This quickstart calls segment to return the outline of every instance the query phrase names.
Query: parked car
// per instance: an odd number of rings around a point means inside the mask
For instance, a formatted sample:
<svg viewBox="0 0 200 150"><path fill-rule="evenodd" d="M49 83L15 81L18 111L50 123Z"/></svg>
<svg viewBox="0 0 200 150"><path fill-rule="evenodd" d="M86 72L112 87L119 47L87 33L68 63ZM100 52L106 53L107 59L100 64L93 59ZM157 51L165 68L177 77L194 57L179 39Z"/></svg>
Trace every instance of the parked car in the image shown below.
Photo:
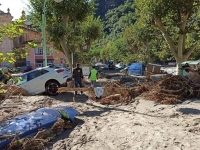
<svg viewBox="0 0 200 150"><path fill-rule="evenodd" d="M54 66L47 66L49 67L44 67L35 69L26 73L16 74L12 74L12 75L14 79L14 84L15 84L25 90L31 95L34 95L46 92L49 95L57 95L57 91L59 87L64 86L66 86L67 83L72 77L71 73L65 68L58 68Z"/></svg>
<svg viewBox="0 0 200 150"><path fill-rule="evenodd" d="M106 70L109 69L109 65L107 64L105 64L104 66L104 70L105 68Z"/></svg>
<svg viewBox="0 0 200 150"><path fill-rule="evenodd" d="M24 73L29 71L33 70L31 66L23 66L21 67L20 68L20 72Z"/></svg>
<svg viewBox="0 0 200 150"><path fill-rule="evenodd" d="M125 68L127 66L121 63L119 63L115 65L115 70L120 70Z"/></svg>
<svg viewBox="0 0 200 150"><path fill-rule="evenodd" d="M95 68L100 74L101 70L101 67L99 66L95 66Z"/></svg>

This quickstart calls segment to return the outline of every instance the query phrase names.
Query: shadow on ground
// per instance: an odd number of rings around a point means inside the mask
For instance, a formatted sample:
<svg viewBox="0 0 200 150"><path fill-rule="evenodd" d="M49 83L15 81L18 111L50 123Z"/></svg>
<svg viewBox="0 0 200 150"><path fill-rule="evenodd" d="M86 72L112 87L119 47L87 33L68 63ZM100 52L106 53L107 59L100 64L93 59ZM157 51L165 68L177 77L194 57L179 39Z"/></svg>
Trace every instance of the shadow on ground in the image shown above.
<svg viewBox="0 0 200 150"><path fill-rule="evenodd" d="M88 96L87 95L83 93L83 94L78 93L78 95L74 95L74 93L72 92L65 92L61 93L56 96L52 96L50 97L56 100L58 100L64 102L73 102L74 101L73 96L75 98L75 102L84 103L88 100Z"/></svg>
<svg viewBox="0 0 200 150"><path fill-rule="evenodd" d="M196 114L196 115L200 114L200 110L192 108L180 108L179 111L185 114Z"/></svg>

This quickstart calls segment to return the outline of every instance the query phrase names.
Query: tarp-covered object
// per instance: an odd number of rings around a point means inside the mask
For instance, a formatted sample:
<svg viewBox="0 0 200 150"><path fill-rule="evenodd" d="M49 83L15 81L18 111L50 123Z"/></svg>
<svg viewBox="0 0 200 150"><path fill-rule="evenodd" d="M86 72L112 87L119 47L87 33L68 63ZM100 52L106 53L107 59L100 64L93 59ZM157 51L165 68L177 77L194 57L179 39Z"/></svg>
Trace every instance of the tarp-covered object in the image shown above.
<svg viewBox="0 0 200 150"><path fill-rule="evenodd" d="M194 61L186 61L181 63L181 68L179 68L180 70L180 75L186 76L187 74L188 76L188 71L187 71L184 69L183 68L184 66L188 67L192 67L193 69L198 70L198 67L196 66L200 65L200 60L196 60Z"/></svg>
<svg viewBox="0 0 200 150"><path fill-rule="evenodd" d="M37 133L39 129L50 129L58 119L63 117L66 118L66 115L73 123L74 119L74 118L78 113L75 109L63 106L58 106L60 107L52 108L41 108L39 109L35 112L30 113L17 116L6 120L2 120L0 123L0 149L2 149L6 147L11 141L16 134L18 134L18 137L21 138L29 137L33 136Z"/></svg>
<svg viewBox="0 0 200 150"><path fill-rule="evenodd" d="M140 76L144 75L145 67L143 63L133 63L129 66L128 70L128 74L131 75L135 75Z"/></svg>

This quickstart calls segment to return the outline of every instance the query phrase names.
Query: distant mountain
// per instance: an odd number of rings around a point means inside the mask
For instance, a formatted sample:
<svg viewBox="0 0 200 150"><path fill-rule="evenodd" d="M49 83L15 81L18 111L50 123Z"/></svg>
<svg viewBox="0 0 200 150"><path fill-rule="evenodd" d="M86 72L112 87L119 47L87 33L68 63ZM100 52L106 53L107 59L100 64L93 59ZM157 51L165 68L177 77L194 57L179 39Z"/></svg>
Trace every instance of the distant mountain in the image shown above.
<svg viewBox="0 0 200 150"><path fill-rule="evenodd" d="M97 5L96 16L99 16L103 19L105 19L105 15L107 12L109 10L117 7L124 3L126 0L95 0L95 2L98 6Z"/></svg>

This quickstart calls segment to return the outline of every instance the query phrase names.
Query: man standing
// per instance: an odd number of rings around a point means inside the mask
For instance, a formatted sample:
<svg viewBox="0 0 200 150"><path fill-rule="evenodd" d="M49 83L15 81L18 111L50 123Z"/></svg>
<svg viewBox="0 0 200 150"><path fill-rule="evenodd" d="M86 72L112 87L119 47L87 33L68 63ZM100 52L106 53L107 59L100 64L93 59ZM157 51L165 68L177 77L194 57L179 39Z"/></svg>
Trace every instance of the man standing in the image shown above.
<svg viewBox="0 0 200 150"><path fill-rule="evenodd" d="M92 80L91 81L91 86L94 87L95 87L96 80L98 79L98 72L95 68L95 66L92 66L92 70L90 72L88 79Z"/></svg>
<svg viewBox="0 0 200 150"><path fill-rule="evenodd" d="M73 76L75 84L75 88L79 87L77 86L79 85L81 89L82 85L82 83L83 75L82 68L80 68L80 64L76 64L76 68L73 69ZM75 91L75 95L77 95L77 91ZM83 93L81 90L81 95Z"/></svg>

